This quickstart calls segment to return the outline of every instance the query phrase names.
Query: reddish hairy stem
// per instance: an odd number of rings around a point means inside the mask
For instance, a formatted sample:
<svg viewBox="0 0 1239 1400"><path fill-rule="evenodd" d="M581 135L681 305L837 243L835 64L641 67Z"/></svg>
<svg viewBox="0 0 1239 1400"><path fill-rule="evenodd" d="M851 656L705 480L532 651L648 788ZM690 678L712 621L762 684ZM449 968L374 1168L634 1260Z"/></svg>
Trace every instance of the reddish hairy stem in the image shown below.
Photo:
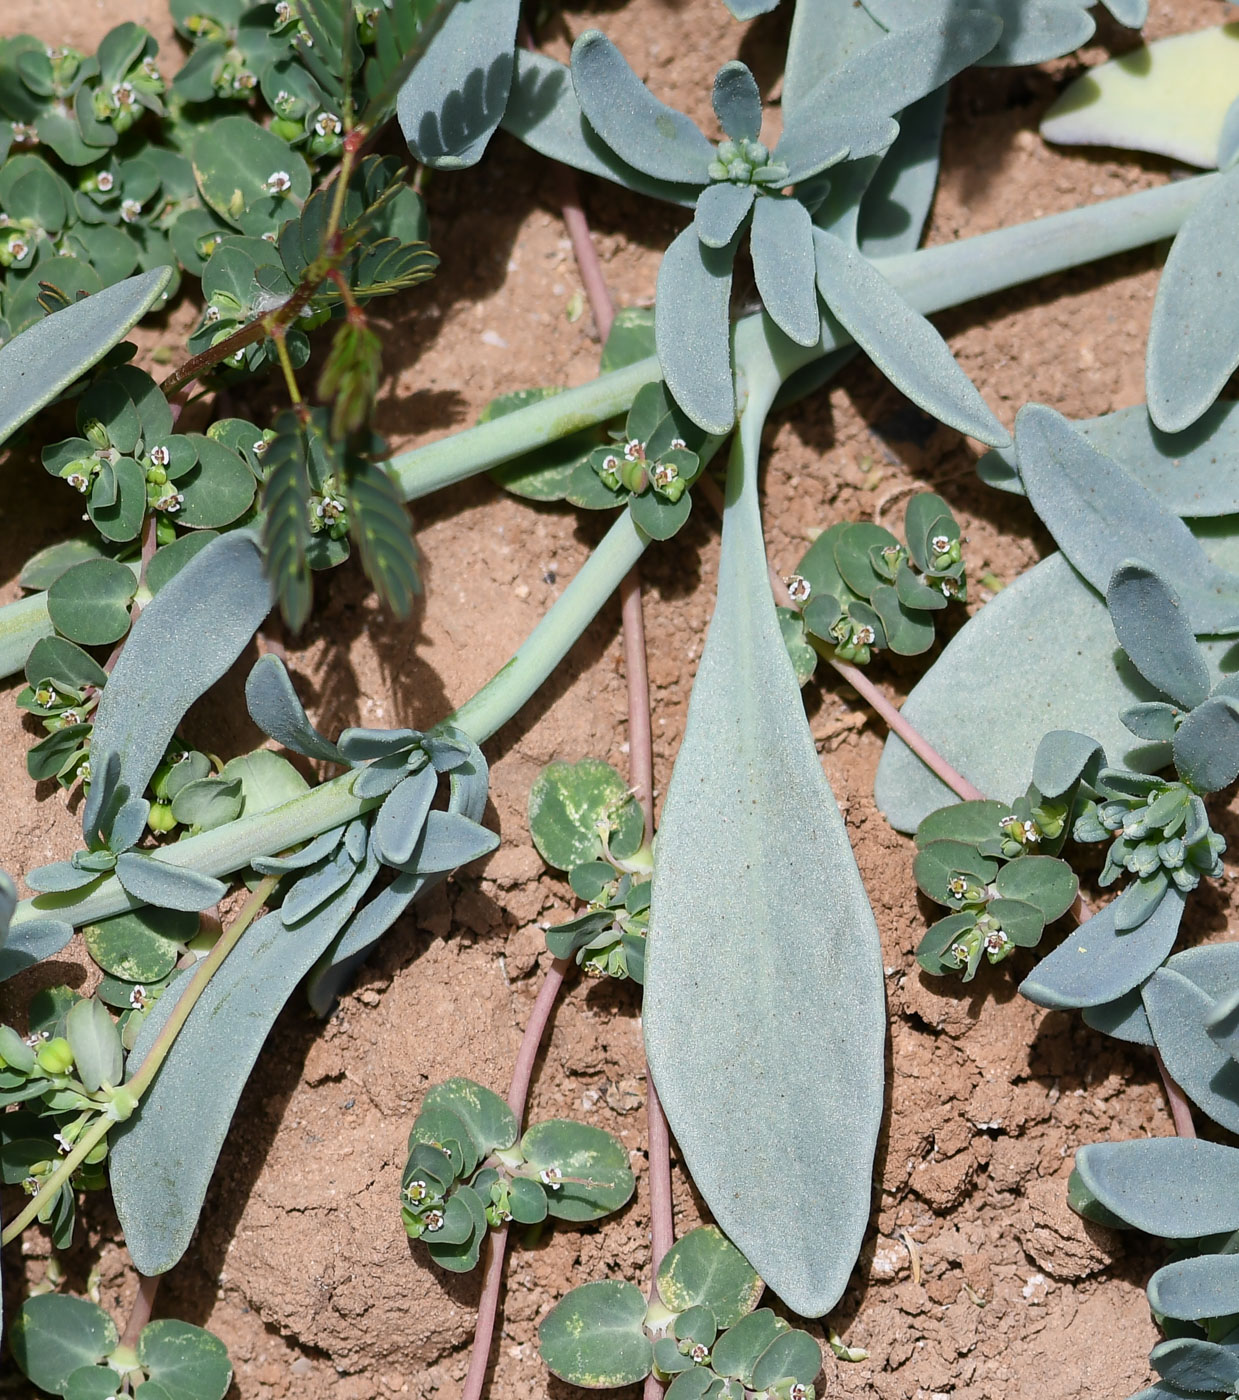
<svg viewBox="0 0 1239 1400"><path fill-rule="evenodd" d="M629 772L632 789L643 810L646 842L652 840L654 829L652 738L648 669L644 629L640 569L635 565L620 584L624 654L628 700Z"/></svg>
<svg viewBox="0 0 1239 1400"><path fill-rule="evenodd" d="M127 1322L119 1342L120 1346L136 1347L139 1335L150 1320L156 1295L163 1275L150 1276L138 1274L138 1290Z"/></svg>

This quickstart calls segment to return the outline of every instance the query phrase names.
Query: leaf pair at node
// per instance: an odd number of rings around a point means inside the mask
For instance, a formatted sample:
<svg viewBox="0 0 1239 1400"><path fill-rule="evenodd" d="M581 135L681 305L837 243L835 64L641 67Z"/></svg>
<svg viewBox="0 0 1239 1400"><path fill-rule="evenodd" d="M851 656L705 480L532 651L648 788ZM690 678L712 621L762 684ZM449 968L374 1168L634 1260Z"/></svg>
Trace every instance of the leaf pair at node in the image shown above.
<svg viewBox="0 0 1239 1400"><path fill-rule="evenodd" d="M601 760L585 759L575 763L556 761L546 766L535 781L529 796L529 824L535 847L550 866L568 872L572 891L589 906L585 913L547 930L547 945L555 958L572 958L589 972L643 982L645 943L649 917L652 857L646 842L642 808L615 769Z"/></svg>
<svg viewBox="0 0 1239 1400"><path fill-rule="evenodd" d="M409 1237L424 1240L435 1263L457 1273L475 1267L487 1229L511 1222L535 1227L550 1217L578 1223L598 1219L623 1207L636 1187L623 1143L601 1129L559 1118L531 1125L517 1145L518 1124L509 1106L493 1092L468 1079L456 1078L429 1089L409 1136L409 1158L402 1174L401 1213Z"/></svg>
<svg viewBox="0 0 1239 1400"><path fill-rule="evenodd" d="M20 1371L41 1391L70 1400L106 1400L119 1395L132 1395L139 1400L222 1400L232 1381L232 1368L222 1341L203 1329L177 1320L161 1319L148 1323L138 1336L136 1347L121 1346L115 1323L101 1307L88 1301L51 1292L26 1299L16 1313L9 1342Z"/></svg>
<svg viewBox="0 0 1239 1400"><path fill-rule="evenodd" d="M754 1311L765 1286L744 1257L715 1226L697 1228L676 1242L660 1264L656 1282L659 1301L652 1303L632 1284L615 1280L593 1282L569 1291L539 1326L539 1353L553 1373L568 1382L590 1388L611 1388L638 1382L652 1372L667 1384L667 1400L743 1400L751 1394L779 1400L814 1400L814 1382L822 1367L818 1343L765 1308Z"/></svg>
<svg viewBox="0 0 1239 1400"><path fill-rule="evenodd" d="M866 665L875 650L888 649L900 655L921 655L934 643L935 617L952 600L966 600L966 584L960 527L945 501L934 493L919 493L909 500L905 514L906 546L882 526L865 522L840 522L821 533L803 557L787 586L802 614L805 631L829 646L841 660Z"/></svg>

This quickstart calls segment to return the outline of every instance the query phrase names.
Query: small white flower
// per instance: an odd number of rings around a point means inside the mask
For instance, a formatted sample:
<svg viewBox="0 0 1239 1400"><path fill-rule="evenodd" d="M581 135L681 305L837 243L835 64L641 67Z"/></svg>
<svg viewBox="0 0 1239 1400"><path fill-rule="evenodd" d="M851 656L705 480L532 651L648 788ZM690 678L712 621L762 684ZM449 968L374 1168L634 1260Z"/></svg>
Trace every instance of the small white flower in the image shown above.
<svg viewBox="0 0 1239 1400"><path fill-rule="evenodd" d="M807 1400L811 1392L809 1386L804 1383L795 1383L789 1392L789 1400Z"/></svg>
<svg viewBox="0 0 1239 1400"><path fill-rule="evenodd" d="M220 319L220 312L217 306L212 304L207 306L204 314L205 320L209 323L214 323Z"/></svg>
<svg viewBox="0 0 1239 1400"><path fill-rule="evenodd" d="M858 629L856 635L856 641L862 645L872 645L876 639L876 633L872 626L865 624Z"/></svg>
<svg viewBox="0 0 1239 1400"><path fill-rule="evenodd" d="M428 1193L428 1189L425 1180L417 1179L408 1184L404 1189L404 1194L407 1200L414 1204L418 1204L425 1199Z"/></svg>
<svg viewBox="0 0 1239 1400"><path fill-rule="evenodd" d="M22 261L30 251L28 242L20 236L12 236L8 243L8 250L15 261Z"/></svg>
<svg viewBox="0 0 1239 1400"><path fill-rule="evenodd" d="M118 108L127 108L132 106L136 98L135 90L132 84L127 81L112 85L111 92L111 97L114 105Z"/></svg>
<svg viewBox="0 0 1239 1400"><path fill-rule="evenodd" d="M679 477L678 470L674 464L660 462L655 466L652 474L655 485L664 488Z"/></svg>
<svg viewBox="0 0 1239 1400"><path fill-rule="evenodd" d="M33 1032L24 1038L24 1043L30 1048L37 1048L50 1039L50 1031L42 1030L44 1031Z"/></svg>
<svg viewBox="0 0 1239 1400"><path fill-rule="evenodd" d="M276 232L268 230L261 235L261 238L271 244L275 244L277 240Z"/></svg>
<svg viewBox="0 0 1239 1400"><path fill-rule="evenodd" d="M252 90L257 84L257 76L251 71L247 69L240 69L233 79L233 89L237 91Z"/></svg>
<svg viewBox="0 0 1239 1400"><path fill-rule="evenodd" d="M276 7L276 16L277 24L282 25L289 22L292 17L292 7L288 0L278 0Z"/></svg>
<svg viewBox="0 0 1239 1400"><path fill-rule="evenodd" d="M966 893L968 886L966 878L963 875L957 874L951 877L947 884L947 892L953 898L958 899L962 899Z"/></svg>
<svg viewBox="0 0 1239 1400"><path fill-rule="evenodd" d="M14 122L12 129L14 143L18 145L33 145L38 143L38 135L37 130L33 125L22 122Z"/></svg>
<svg viewBox="0 0 1239 1400"><path fill-rule="evenodd" d="M85 760L80 766L77 775L80 781L85 784L89 784L91 780L91 765L89 760Z"/></svg>
<svg viewBox="0 0 1239 1400"><path fill-rule="evenodd" d="M288 172L283 170L275 170L265 180L265 188L271 193L282 193L289 190L291 186L291 178Z"/></svg>
<svg viewBox="0 0 1239 1400"><path fill-rule="evenodd" d="M32 1175L27 1175L22 1182L22 1187L26 1194L33 1197L37 1195L40 1189L40 1184L39 1179Z"/></svg>
<svg viewBox="0 0 1239 1400"><path fill-rule="evenodd" d="M69 485L76 489L80 493L84 494L89 490L90 482L88 478L83 474L79 472L73 472L66 479Z"/></svg>
<svg viewBox="0 0 1239 1400"><path fill-rule="evenodd" d="M53 706L58 701L58 695L55 689L49 685L42 687L36 691L34 697L37 703L45 708Z"/></svg>
<svg viewBox="0 0 1239 1400"><path fill-rule="evenodd" d="M82 722L82 717L78 711L74 708L67 708L62 713L61 718L65 726L78 724Z"/></svg>
<svg viewBox="0 0 1239 1400"><path fill-rule="evenodd" d="M321 137L332 136L338 134L342 127L341 119L333 113L324 111L315 119L314 128L317 135Z"/></svg>
<svg viewBox="0 0 1239 1400"><path fill-rule="evenodd" d="M562 1183L562 1172L560 1168L552 1166L542 1170L539 1174L539 1180L553 1190L559 1189Z"/></svg>
<svg viewBox="0 0 1239 1400"><path fill-rule="evenodd" d="M144 1010L147 1002L147 995L145 987L140 984L136 984L131 990L129 997L129 1003L132 1008L136 1010Z"/></svg>
<svg viewBox="0 0 1239 1400"><path fill-rule="evenodd" d="M695 1364L702 1365L708 1360L709 1353L708 1349L704 1344L698 1343L693 1346L688 1354Z"/></svg>
<svg viewBox="0 0 1239 1400"><path fill-rule="evenodd" d="M281 89L276 95L274 106L280 107L292 102L292 96L287 90Z"/></svg>
<svg viewBox="0 0 1239 1400"><path fill-rule="evenodd" d="M166 467L170 461L170 453L168 448L162 445L158 445L150 449L150 460L153 465L159 467Z"/></svg>
<svg viewBox="0 0 1239 1400"><path fill-rule="evenodd" d="M949 552L951 543L949 537L942 535L936 535L931 541L931 548L934 553L941 554Z"/></svg>
<svg viewBox="0 0 1239 1400"><path fill-rule="evenodd" d="M151 56L143 60L141 67L144 74L151 80L156 82L161 81L161 74L155 61Z"/></svg>
<svg viewBox="0 0 1239 1400"><path fill-rule="evenodd" d="M142 207L140 202L130 197L122 201L120 212L122 220L128 223L134 223L141 213Z"/></svg>
<svg viewBox="0 0 1239 1400"><path fill-rule="evenodd" d="M949 598L956 596L959 590L959 586L956 580L952 578L946 577L941 580L941 588L944 595Z"/></svg>
<svg viewBox="0 0 1239 1400"><path fill-rule="evenodd" d="M165 513L172 514L177 512L181 509L184 500L183 493L174 491L168 493L155 502L154 509Z"/></svg>
<svg viewBox="0 0 1239 1400"><path fill-rule="evenodd" d="M104 193L108 193L114 188L115 182L115 178L110 171L101 171L96 178L96 185L98 190Z"/></svg>
<svg viewBox="0 0 1239 1400"><path fill-rule="evenodd" d="M444 1221L444 1215L442 1211L436 1209L426 1213L423 1220L428 1232L437 1232L442 1228Z"/></svg>
<svg viewBox="0 0 1239 1400"><path fill-rule="evenodd" d="M645 445L641 441L634 439L625 443L624 450L624 455L627 461L645 460Z"/></svg>
<svg viewBox="0 0 1239 1400"><path fill-rule="evenodd" d="M72 1151L73 1143L62 1133L58 1132L53 1134L53 1138L57 1145L59 1152L66 1155Z"/></svg>
<svg viewBox="0 0 1239 1400"><path fill-rule="evenodd" d="M987 953L1003 953L1010 947L1010 941L1002 928L991 930L985 937L985 949Z"/></svg>
<svg viewBox="0 0 1239 1400"><path fill-rule="evenodd" d="M1028 820L1022 824L1023 835L1025 841L1031 844L1035 844L1040 842L1041 836L1040 830L1034 821Z"/></svg>
<svg viewBox="0 0 1239 1400"><path fill-rule="evenodd" d="M262 456L268 449L268 442L264 439L260 439L251 444L251 451L257 456Z"/></svg>
<svg viewBox="0 0 1239 1400"><path fill-rule="evenodd" d="M686 449L686 441L680 437L672 438L670 445L670 450L682 450Z"/></svg>
<svg viewBox="0 0 1239 1400"><path fill-rule="evenodd" d="M329 494L324 496L314 505L314 512L317 518L329 524L334 523L345 513L345 503L340 497Z"/></svg>
<svg viewBox="0 0 1239 1400"><path fill-rule="evenodd" d="M608 455L603 461L604 470L608 472L617 472L619 468L619 459L613 455Z"/></svg>
<svg viewBox="0 0 1239 1400"><path fill-rule="evenodd" d="M786 579L787 590L793 602L804 603L809 599L812 590L810 582L802 576L794 574Z"/></svg>

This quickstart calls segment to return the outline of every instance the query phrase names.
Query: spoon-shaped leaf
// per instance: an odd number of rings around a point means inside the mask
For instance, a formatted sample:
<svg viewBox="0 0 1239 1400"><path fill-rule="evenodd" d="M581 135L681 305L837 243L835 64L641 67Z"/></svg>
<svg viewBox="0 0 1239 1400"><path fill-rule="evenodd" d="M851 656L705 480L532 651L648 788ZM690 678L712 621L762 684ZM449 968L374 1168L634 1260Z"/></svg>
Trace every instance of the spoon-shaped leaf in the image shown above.
<svg viewBox="0 0 1239 1400"><path fill-rule="evenodd" d="M1150 416L1160 428L1172 432L1187 428L1211 406L1239 364L1239 166L1234 166L1220 175L1184 222L1172 246L1160 279L1151 319L1146 360L1146 391Z"/></svg>
<svg viewBox="0 0 1239 1400"><path fill-rule="evenodd" d="M190 705L231 667L271 609L270 593L258 544L248 531L235 531L218 537L196 555L142 611L115 666L97 710L91 748L95 755L121 754L121 781L132 793L141 793L162 759L168 743ZM92 831L101 799L100 785L94 784L83 807L83 830ZM169 666L169 647L177 644L177 664Z"/></svg>
<svg viewBox="0 0 1239 1400"><path fill-rule="evenodd" d="M821 339L821 325L815 277L814 230L809 211L798 200L764 197L756 201L751 234L751 250L755 280L765 310L785 334L796 343L805 346L815 345Z"/></svg>
<svg viewBox="0 0 1239 1400"><path fill-rule="evenodd" d="M1225 1316L1239 1311L1239 1254L1212 1254L1174 1262L1162 1267L1149 1279L1148 1290L1150 1304L1160 1314L1179 1319L1192 1319Z"/></svg>
<svg viewBox="0 0 1239 1400"><path fill-rule="evenodd" d="M679 234L665 252L658 274L655 313L655 332L658 355L666 385L683 411L708 433L723 435L731 431L735 418L735 391L732 375L729 315L734 243L722 249L706 248L692 225Z"/></svg>
<svg viewBox="0 0 1239 1400"><path fill-rule="evenodd" d="M158 267L99 291L35 323L0 349L0 443L4 442L14 431L100 360L163 297L172 275L172 268Z"/></svg>
<svg viewBox="0 0 1239 1400"><path fill-rule="evenodd" d="M344 761L336 746L319 733L308 719L294 688L286 667L281 659L270 653L258 659L247 678L245 689L247 707L251 717L260 729L285 747L305 756L339 763Z"/></svg>
<svg viewBox="0 0 1239 1400"><path fill-rule="evenodd" d="M1139 672L1152 685L1187 711L1202 703L1209 694L1211 678L1177 595L1167 582L1149 566L1129 561L1117 567L1107 590L1107 604L1118 641Z"/></svg>
<svg viewBox="0 0 1239 1400"><path fill-rule="evenodd" d="M610 39L598 30L587 30L574 42L571 63L573 83L583 114L597 133L626 162L660 180L703 185L708 181L707 167L714 157L714 147L691 119L655 98Z"/></svg>
<svg viewBox="0 0 1239 1400"><path fill-rule="evenodd" d="M756 200L755 186L723 182L707 187L701 194L694 216L694 227L703 244L710 248L724 248L732 241Z"/></svg>
<svg viewBox="0 0 1239 1400"><path fill-rule="evenodd" d="M1229 695L1219 694L1209 698L1189 714L1174 735L1173 748L1175 765L1182 777L1200 793L1215 792L1230 785L1239 774L1239 702Z"/></svg>
<svg viewBox="0 0 1239 1400"><path fill-rule="evenodd" d="M1090 1194L1109 1210L1137 1229L1168 1239L1182 1239L1229 1232L1239 1228L1239 1150L1199 1139L1171 1137L1091 1144L1078 1150L1074 1164Z"/></svg>
<svg viewBox="0 0 1239 1400"><path fill-rule="evenodd" d="M881 960L876 928L837 805L821 770L770 596L757 496L756 468L761 418L749 408L733 458L716 608L695 682L685 737L672 776L660 830L646 969L644 1015L647 1056L670 1123L697 1184L721 1227L778 1295L798 1312L818 1316L834 1305L847 1282L869 1216L870 1172L882 1107L884 1015Z"/></svg>
<svg viewBox="0 0 1239 1400"><path fill-rule="evenodd" d="M1165 961L1174 945L1186 897L1174 886L1166 891L1149 917L1139 926L1120 932L1115 927L1115 901L1087 920L1035 967L1019 988L1021 994L1038 1005L1056 1009L1089 1007L1112 1002L1144 981Z"/></svg>
<svg viewBox="0 0 1239 1400"><path fill-rule="evenodd" d="M1016 419L1016 440L1021 472L1029 500L1075 569L1098 590L1104 592L1120 563L1137 561L1157 570L1179 597L1195 634L1228 635L1239 630L1239 578L1213 565L1185 525L1111 459L1084 438L1064 417L1045 405L1031 404L1022 409Z"/></svg>
<svg viewBox="0 0 1239 1400"><path fill-rule="evenodd" d="M1214 1001L1189 978L1170 968L1160 968L1142 989L1143 1001L1158 1049L1172 1078L1205 1113L1230 1131L1239 1131L1239 1065L1209 1036L1205 1023Z"/></svg>
<svg viewBox="0 0 1239 1400"><path fill-rule="evenodd" d="M502 117L511 86L519 0L472 0L451 6L444 21L399 91L395 110L406 141L418 161L442 169L461 169L477 163Z"/></svg>
<svg viewBox="0 0 1239 1400"><path fill-rule="evenodd" d="M727 136L734 141L746 139L755 140L760 136L762 109L760 93L752 73L743 62L733 61L726 64L718 71L713 85L712 102L716 117Z"/></svg>
<svg viewBox="0 0 1239 1400"><path fill-rule="evenodd" d="M987 443L1002 444L1010 441L1009 436L955 360L939 333L924 316L913 310L865 256L833 235L819 229L814 232L818 289L833 314L885 375L911 399L943 422Z"/></svg>

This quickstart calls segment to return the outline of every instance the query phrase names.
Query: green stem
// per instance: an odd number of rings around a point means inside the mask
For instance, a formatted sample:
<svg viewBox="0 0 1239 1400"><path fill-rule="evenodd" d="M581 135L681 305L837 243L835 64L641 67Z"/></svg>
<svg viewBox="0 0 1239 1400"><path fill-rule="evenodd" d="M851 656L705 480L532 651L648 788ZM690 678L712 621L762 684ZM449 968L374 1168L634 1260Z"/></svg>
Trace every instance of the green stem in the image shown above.
<svg viewBox="0 0 1239 1400"><path fill-rule="evenodd" d="M193 975L178 999L171 1015L135 1073L125 1083L124 1088L136 1107L152 1082L194 1006L211 979L271 895L280 877L273 875L264 878L249 897L233 922L221 935L207 956L198 963ZM104 1113L94 1122L28 1204L5 1228L0 1238L0 1244L6 1244L19 1235L36 1217L42 1205L56 1194L118 1120Z"/></svg>

